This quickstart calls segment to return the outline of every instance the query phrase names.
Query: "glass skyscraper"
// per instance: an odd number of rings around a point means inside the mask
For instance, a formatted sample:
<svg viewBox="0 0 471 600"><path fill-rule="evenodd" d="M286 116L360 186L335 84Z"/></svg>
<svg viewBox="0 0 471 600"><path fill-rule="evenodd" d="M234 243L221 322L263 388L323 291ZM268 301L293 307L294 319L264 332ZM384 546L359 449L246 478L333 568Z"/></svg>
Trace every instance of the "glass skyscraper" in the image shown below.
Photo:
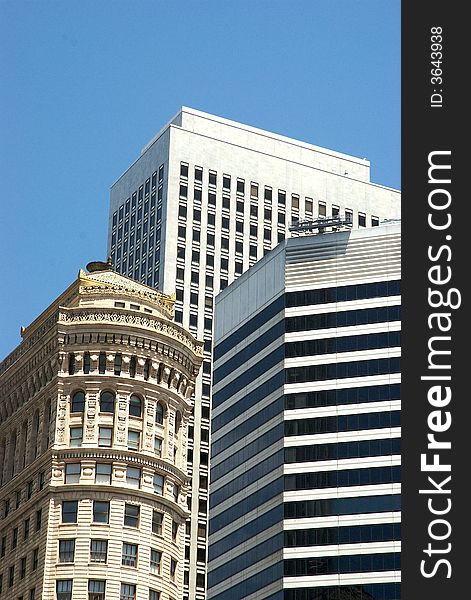
<svg viewBox="0 0 471 600"><path fill-rule="evenodd" d="M285 241L218 296L215 307L214 374L212 419L208 599L216 600L400 600L400 224L391 224L374 228L296 237Z"/></svg>

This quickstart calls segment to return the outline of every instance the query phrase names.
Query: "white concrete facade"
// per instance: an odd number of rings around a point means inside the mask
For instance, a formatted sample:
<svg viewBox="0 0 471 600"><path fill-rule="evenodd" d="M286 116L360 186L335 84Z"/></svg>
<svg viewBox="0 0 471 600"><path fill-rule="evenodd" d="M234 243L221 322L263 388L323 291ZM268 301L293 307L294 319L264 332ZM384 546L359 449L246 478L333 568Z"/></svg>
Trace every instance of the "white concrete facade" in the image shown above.
<svg viewBox="0 0 471 600"><path fill-rule="evenodd" d="M205 531L207 494L209 421L211 373L212 305L214 296L281 241L290 236L289 225L294 220L326 215L351 213L354 227L377 224L383 219L400 217L400 195L398 191L370 182L370 162L185 107L143 148L140 156L111 187L108 250L118 271L170 294L176 293L176 318L199 338L205 340L205 358L202 372L197 382L195 410L191 423L191 466L193 477L190 537L187 555L188 584L185 597L198 600L204 599L205 542L201 534Z"/></svg>

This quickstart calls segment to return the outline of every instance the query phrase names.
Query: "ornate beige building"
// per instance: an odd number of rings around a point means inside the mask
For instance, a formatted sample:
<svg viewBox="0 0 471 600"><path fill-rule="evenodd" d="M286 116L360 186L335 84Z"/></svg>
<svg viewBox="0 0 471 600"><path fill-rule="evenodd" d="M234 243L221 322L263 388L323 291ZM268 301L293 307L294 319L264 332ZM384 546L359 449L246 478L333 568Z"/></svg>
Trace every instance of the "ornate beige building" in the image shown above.
<svg viewBox="0 0 471 600"><path fill-rule="evenodd" d="M192 394L203 356L202 344L173 320L173 298L112 271L109 263L89 263L87 273L81 270L76 281L22 333L23 342L0 364L0 597L18 600L179 600L183 597L185 525L190 513L190 477L187 467L187 428L192 409Z"/></svg>

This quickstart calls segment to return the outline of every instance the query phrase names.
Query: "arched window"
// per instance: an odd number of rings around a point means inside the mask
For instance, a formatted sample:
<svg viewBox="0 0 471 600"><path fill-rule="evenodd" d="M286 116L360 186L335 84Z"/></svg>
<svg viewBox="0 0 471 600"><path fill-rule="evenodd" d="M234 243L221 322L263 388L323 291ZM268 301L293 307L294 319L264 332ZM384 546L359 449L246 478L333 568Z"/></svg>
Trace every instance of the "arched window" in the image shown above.
<svg viewBox="0 0 471 600"><path fill-rule="evenodd" d="M115 405L115 395L111 392L105 391L100 394L100 412L107 413L114 413Z"/></svg>
<svg viewBox="0 0 471 600"><path fill-rule="evenodd" d="M32 446L31 455L33 460L37 457L39 453L38 444L39 422L39 409L36 409L33 415L32 428L32 443L31 441Z"/></svg>
<svg viewBox="0 0 471 600"><path fill-rule="evenodd" d="M3 482L3 473L5 464L6 456L6 441L7 440L3 439L0 445L0 486Z"/></svg>
<svg viewBox="0 0 471 600"><path fill-rule="evenodd" d="M129 407L129 414L130 416L141 417L142 415L142 402L140 398L136 395L134 394L130 396Z"/></svg>
<svg viewBox="0 0 471 600"><path fill-rule="evenodd" d="M83 413L85 406L85 395L83 391L80 390L75 392L72 396L71 405L71 413Z"/></svg>
<svg viewBox="0 0 471 600"><path fill-rule="evenodd" d="M161 403L157 401L155 409L155 422L162 425L164 420L164 409Z"/></svg>
<svg viewBox="0 0 471 600"><path fill-rule="evenodd" d="M135 356L132 356L130 360L129 371L129 372L130 377L135 377L136 373L136 370L137 360Z"/></svg>
<svg viewBox="0 0 471 600"><path fill-rule="evenodd" d="M21 448L21 462L23 469L26 465L28 453L28 422L24 421L22 425L21 440L22 447Z"/></svg>
<svg viewBox="0 0 471 600"><path fill-rule="evenodd" d="M15 459L16 450L18 435L16 429L11 433L10 442L10 451L9 462L11 466L10 469L10 480L14 476L17 471L17 467Z"/></svg>

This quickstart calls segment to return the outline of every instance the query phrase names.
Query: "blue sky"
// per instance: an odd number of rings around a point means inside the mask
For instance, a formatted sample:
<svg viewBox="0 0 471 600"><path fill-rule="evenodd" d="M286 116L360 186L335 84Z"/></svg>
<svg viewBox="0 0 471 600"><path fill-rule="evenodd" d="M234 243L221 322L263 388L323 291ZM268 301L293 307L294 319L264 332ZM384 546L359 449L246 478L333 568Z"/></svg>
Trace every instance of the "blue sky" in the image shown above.
<svg viewBox="0 0 471 600"><path fill-rule="evenodd" d="M105 258L109 189L114 180L138 157L141 147L184 105L367 159L372 163L372 181L399 189L400 183L400 0L160 0L0 1L0 173L2 188L1 263L0 360L20 342L19 327L28 324L75 279L79 269L91 260Z"/></svg>

